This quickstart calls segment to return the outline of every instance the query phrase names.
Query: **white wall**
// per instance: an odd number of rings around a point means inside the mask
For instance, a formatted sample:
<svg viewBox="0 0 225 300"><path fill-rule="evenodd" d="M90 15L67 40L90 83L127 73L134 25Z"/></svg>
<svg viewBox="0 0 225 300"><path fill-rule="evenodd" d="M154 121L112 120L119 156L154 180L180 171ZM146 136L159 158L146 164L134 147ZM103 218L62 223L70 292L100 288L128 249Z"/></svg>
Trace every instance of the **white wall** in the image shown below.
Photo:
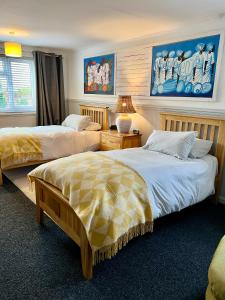
<svg viewBox="0 0 225 300"><path fill-rule="evenodd" d="M81 49L70 54L68 90L69 108L70 113L79 111L79 103L99 104L100 105L108 106L113 110L118 94L128 94L133 95L133 101L138 113L133 115L133 127L139 129L143 134L143 144L153 128L159 128L159 113L162 111L175 111L183 113L202 114L225 117L225 90L224 86L225 80L225 55L222 59L219 75L218 87L215 102L209 101L192 101L187 99L183 101L179 101L174 99L168 100L158 97L150 97L151 53L151 47L156 44L171 42L212 34L218 33L218 31L224 31L225 25L215 21L212 23L202 24L197 28L182 29L178 32L173 32L153 37L147 37L144 39L130 41L120 44L104 45L100 45L87 49ZM109 53L115 53L117 58L116 79L116 96L88 95L83 95L83 58ZM225 198L225 183L222 192ZM116 115L112 115L113 120ZM222 51L224 54L224 45Z"/></svg>
<svg viewBox="0 0 225 300"><path fill-rule="evenodd" d="M69 55L69 72L68 90L69 108L71 112L77 109L77 103L85 102L109 106L113 108L118 94L128 94L133 95L133 101L139 114L133 116L134 120L134 126L139 128L144 134L143 143L153 127L159 127L159 111L176 111L188 113L205 114L217 116L225 116L225 90L223 87L225 80L225 55L222 59L215 102L211 101L199 101L187 100L181 101L174 99L168 100L158 97L150 97L151 53L151 46L155 44L171 42L181 39L185 39L207 35L216 33L225 29L225 25L217 24L215 22L212 24L207 24L208 28L204 27L200 32L193 29L185 33L178 32L152 38L150 37L145 39L130 41L122 44L116 45L103 46L99 45L92 48L75 51ZM116 79L116 96L88 95L83 95L83 58L108 53L115 53L117 58ZM224 45L222 51L224 53Z"/></svg>
<svg viewBox="0 0 225 300"><path fill-rule="evenodd" d="M36 124L36 114L34 113L0 113L0 127L15 126L21 127L24 126L35 126ZM46 52L52 52L63 55L64 80L65 90L65 98L68 99L68 64L69 64L68 60L70 56L70 52L71 51L67 50L48 48L37 47L23 46L23 56L26 57L32 57L32 51L37 50L43 51ZM0 54L4 53L4 51L2 43L0 41Z"/></svg>

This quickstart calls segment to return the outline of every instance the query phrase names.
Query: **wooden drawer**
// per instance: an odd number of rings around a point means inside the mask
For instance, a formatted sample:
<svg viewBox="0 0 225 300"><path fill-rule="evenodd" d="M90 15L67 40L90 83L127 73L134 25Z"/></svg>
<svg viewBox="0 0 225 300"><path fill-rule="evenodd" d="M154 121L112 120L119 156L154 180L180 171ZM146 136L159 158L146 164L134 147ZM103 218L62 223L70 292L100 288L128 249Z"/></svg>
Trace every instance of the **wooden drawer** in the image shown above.
<svg viewBox="0 0 225 300"><path fill-rule="evenodd" d="M105 151L114 150L121 149L120 146L120 145L115 144L109 145L111 144L107 144L101 143L101 145L100 150Z"/></svg>
<svg viewBox="0 0 225 300"><path fill-rule="evenodd" d="M117 131L108 131L104 132L101 132L101 144L100 149L104 151L112 150L129 148L136 147L140 147L141 145L141 135L136 135L131 133L125 134L118 133Z"/></svg>
<svg viewBox="0 0 225 300"><path fill-rule="evenodd" d="M141 136L133 136L135 137L130 137L126 139L123 140L123 144L122 147L123 149L128 148L140 147L141 145Z"/></svg>
<svg viewBox="0 0 225 300"><path fill-rule="evenodd" d="M104 136L106 135L102 134L101 139L101 150L107 150L116 149L120 149L121 147L121 139L116 137L112 137L108 135Z"/></svg>
<svg viewBox="0 0 225 300"><path fill-rule="evenodd" d="M110 150L119 149L121 148L120 143L112 142L107 141L106 143L102 142L101 143L101 150Z"/></svg>

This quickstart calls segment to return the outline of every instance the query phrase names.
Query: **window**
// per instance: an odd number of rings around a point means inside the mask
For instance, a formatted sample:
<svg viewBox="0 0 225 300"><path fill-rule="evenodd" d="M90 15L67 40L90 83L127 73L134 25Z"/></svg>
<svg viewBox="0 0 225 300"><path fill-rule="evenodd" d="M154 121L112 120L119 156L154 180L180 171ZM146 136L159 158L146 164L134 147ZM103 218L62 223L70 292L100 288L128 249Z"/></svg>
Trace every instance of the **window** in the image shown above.
<svg viewBox="0 0 225 300"><path fill-rule="evenodd" d="M22 58L18 59L16 58L0 57L0 112L26 112L35 111L36 105L35 85L34 70L34 60L25 58L27 59Z"/></svg>

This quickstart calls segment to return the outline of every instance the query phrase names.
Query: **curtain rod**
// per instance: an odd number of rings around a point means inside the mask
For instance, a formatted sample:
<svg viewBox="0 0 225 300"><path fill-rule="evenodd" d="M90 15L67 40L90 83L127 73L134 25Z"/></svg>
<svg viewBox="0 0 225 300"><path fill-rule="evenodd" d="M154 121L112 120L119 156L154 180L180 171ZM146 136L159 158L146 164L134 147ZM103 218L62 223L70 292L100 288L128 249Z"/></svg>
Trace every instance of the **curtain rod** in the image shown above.
<svg viewBox="0 0 225 300"><path fill-rule="evenodd" d="M59 54L57 54L53 53L40 51L38 51L40 50L35 50L31 52L40 52L47 56L51 56L54 55L55 57L59 57L63 55Z"/></svg>
<svg viewBox="0 0 225 300"><path fill-rule="evenodd" d="M48 56L55 55L56 57L63 56L62 54L57 54L50 52L45 52L41 50L35 49L35 47L32 51L32 49L29 50L25 48L25 50L23 47L23 53L27 53L32 54L32 52L37 51L37 52L41 52ZM4 43L0 41L0 56L4 56L5 55L4 52L4 46L2 44ZM27 47L31 47L33 46L29 46Z"/></svg>
<svg viewBox="0 0 225 300"><path fill-rule="evenodd" d="M12 57L10 58L19 59L33 59L33 56L24 56L20 57ZM4 57L6 58L9 57L4 54L4 53L0 53L0 57ZM61 56L63 60L63 55L57 55L53 53L51 54L54 55L56 57L60 57ZM50 57L52 55L49 53L45 53L43 52L45 55Z"/></svg>
<svg viewBox="0 0 225 300"><path fill-rule="evenodd" d="M33 57L31 56L27 56L17 57L13 57L7 56L3 53L0 53L0 57L8 58L17 59L33 59Z"/></svg>

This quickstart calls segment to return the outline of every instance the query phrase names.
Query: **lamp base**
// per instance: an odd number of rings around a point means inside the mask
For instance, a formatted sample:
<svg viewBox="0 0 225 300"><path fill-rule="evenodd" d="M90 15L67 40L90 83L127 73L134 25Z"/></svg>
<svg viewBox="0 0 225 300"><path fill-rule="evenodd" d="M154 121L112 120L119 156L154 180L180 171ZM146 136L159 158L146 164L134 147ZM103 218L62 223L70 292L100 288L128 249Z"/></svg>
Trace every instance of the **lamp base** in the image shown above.
<svg viewBox="0 0 225 300"><path fill-rule="evenodd" d="M132 119L126 114L122 114L118 116L116 120L117 129L119 133L129 133L131 127L132 121Z"/></svg>

